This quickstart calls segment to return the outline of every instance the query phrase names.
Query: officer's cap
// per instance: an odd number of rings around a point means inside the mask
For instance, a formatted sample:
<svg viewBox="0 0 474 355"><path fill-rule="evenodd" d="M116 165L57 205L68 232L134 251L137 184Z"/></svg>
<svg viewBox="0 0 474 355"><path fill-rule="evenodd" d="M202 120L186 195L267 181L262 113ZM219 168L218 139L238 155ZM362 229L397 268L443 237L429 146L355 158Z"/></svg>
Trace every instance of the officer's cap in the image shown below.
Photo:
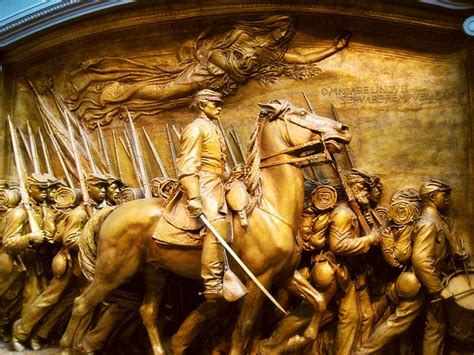
<svg viewBox="0 0 474 355"><path fill-rule="evenodd" d="M421 196L427 195L433 192L438 191L444 191L449 192L451 191L451 187L447 184L439 180L433 179L428 180L428 181L421 185L419 192Z"/></svg>
<svg viewBox="0 0 474 355"><path fill-rule="evenodd" d="M218 92L208 89L198 91L195 95L195 101L205 101L203 100L218 102L223 102L222 97L222 95Z"/></svg>

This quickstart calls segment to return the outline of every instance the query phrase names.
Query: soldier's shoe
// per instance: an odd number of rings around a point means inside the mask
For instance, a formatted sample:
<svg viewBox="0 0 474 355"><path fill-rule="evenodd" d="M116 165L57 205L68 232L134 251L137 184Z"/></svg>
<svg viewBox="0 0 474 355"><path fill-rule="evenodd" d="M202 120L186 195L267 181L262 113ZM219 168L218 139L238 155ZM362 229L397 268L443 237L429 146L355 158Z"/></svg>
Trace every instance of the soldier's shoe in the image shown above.
<svg viewBox="0 0 474 355"><path fill-rule="evenodd" d="M10 342L11 342L11 346L13 350L17 352L21 352L25 351L25 347L21 341L14 336L12 336Z"/></svg>
<svg viewBox="0 0 474 355"><path fill-rule="evenodd" d="M17 319L13 324L12 329L12 333L10 341L11 345L11 346L14 351L21 352L25 350L25 347L21 340L18 337L19 329L18 329L20 325L21 319Z"/></svg>
<svg viewBox="0 0 474 355"><path fill-rule="evenodd" d="M30 348L35 351L39 351L41 349L41 345L40 338L38 336L34 336L30 338L29 341Z"/></svg>

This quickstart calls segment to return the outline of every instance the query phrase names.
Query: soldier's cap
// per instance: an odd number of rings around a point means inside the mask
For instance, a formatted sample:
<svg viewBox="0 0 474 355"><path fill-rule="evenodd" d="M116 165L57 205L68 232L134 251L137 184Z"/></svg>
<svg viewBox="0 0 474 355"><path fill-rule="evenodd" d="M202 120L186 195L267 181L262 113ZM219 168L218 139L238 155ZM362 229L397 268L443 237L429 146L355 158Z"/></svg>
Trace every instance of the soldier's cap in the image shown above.
<svg viewBox="0 0 474 355"><path fill-rule="evenodd" d="M49 184L49 182L48 175L44 174L33 173L27 177L26 182L28 186L34 185L38 186L42 188L48 188Z"/></svg>
<svg viewBox="0 0 474 355"><path fill-rule="evenodd" d="M128 186L121 180L121 179L117 177L110 174L107 174L106 177L107 177L107 181L109 185L113 183L118 183L116 184L122 187Z"/></svg>
<svg viewBox="0 0 474 355"><path fill-rule="evenodd" d="M431 179L426 182L422 184L419 190L419 192L420 196L424 196L429 194L435 191L444 191L449 192L451 191L451 187L447 184L439 180L433 179Z"/></svg>
<svg viewBox="0 0 474 355"><path fill-rule="evenodd" d="M369 186L371 186L371 175L364 171L359 169L352 168L350 171L346 172L346 177L349 183L353 184L354 183L364 183Z"/></svg>
<svg viewBox="0 0 474 355"><path fill-rule="evenodd" d="M90 173L85 180L85 183L88 185L99 185L101 184L106 185L108 184L108 180L107 176L104 175L99 173Z"/></svg>
<svg viewBox="0 0 474 355"><path fill-rule="evenodd" d="M50 174L43 174L47 176L49 184L49 186L67 186L65 182L63 180L56 177Z"/></svg>
<svg viewBox="0 0 474 355"><path fill-rule="evenodd" d="M196 93L194 99L197 101L206 100L216 102L223 102L221 93L214 91L210 89L203 89L205 90L201 90Z"/></svg>

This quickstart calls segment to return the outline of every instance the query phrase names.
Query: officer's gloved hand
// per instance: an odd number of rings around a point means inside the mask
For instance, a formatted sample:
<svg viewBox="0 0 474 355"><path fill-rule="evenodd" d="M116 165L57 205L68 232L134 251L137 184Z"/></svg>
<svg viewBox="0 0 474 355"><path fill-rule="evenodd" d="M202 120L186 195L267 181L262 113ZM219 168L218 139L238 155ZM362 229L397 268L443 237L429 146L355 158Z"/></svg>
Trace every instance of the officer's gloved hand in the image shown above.
<svg viewBox="0 0 474 355"><path fill-rule="evenodd" d="M203 208L201 198L193 198L188 200L187 209L188 213L191 217L195 218L199 217L200 214L202 214Z"/></svg>

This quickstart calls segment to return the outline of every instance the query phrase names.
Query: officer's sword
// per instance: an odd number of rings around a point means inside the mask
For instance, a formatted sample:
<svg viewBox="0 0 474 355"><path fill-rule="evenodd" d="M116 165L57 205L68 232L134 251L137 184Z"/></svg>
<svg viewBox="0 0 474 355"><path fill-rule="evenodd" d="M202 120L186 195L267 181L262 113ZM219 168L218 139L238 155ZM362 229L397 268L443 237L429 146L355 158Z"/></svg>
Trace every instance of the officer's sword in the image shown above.
<svg viewBox="0 0 474 355"><path fill-rule="evenodd" d="M206 218L202 212L199 216L199 218L217 239L235 260L255 283L260 289L270 300L276 307L286 315L289 315L282 306L278 302L270 293L261 283L257 278L250 270L222 237L218 232L211 224L207 218Z"/></svg>

